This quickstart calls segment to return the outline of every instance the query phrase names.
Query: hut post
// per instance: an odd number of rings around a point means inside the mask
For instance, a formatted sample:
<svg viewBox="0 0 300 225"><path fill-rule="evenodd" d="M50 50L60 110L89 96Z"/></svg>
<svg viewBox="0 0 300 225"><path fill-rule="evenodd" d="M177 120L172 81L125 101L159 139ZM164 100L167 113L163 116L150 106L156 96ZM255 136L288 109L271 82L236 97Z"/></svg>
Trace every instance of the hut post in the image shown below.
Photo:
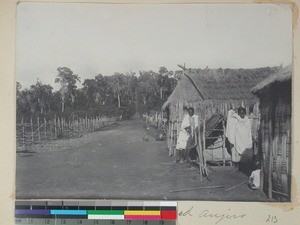
<svg viewBox="0 0 300 225"><path fill-rule="evenodd" d="M203 165L207 164L206 163L205 150L206 152L206 142L205 138L206 128L206 120L204 115L203 126L203 152L204 160Z"/></svg>
<svg viewBox="0 0 300 225"><path fill-rule="evenodd" d="M169 157L170 155L170 121L168 121L168 125L167 138L167 146L169 153Z"/></svg>
<svg viewBox="0 0 300 225"><path fill-rule="evenodd" d="M200 179L202 182L203 166L203 152L201 140L201 123L199 119L198 126L198 144L197 148L198 152L199 168L200 175Z"/></svg>
<svg viewBox="0 0 300 225"><path fill-rule="evenodd" d="M272 146L269 146L269 166L268 170L269 168L268 175L268 196L271 200L272 196L272 178L273 162L273 149L274 145L273 145L272 141L270 141L270 134L271 135L269 131L269 138L266 140L271 142L268 143ZM272 130L271 127L271 120L272 119L268 118L269 119L268 124L269 130L270 132Z"/></svg>
<svg viewBox="0 0 300 225"><path fill-rule="evenodd" d="M176 123L176 134L175 145L176 145L179 135L180 130L179 123L179 118L177 118Z"/></svg>
<svg viewBox="0 0 300 225"><path fill-rule="evenodd" d="M173 155L173 124L171 121L170 124L171 122L170 126L171 124L170 128L171 126L170 133L170 145L169 154L170 156Z"/></svg>
<svg viewBox="0 0 300 225"><path fill-rule="evenodd" d="M225 123L223 119L222 121L222 129L223 127L222 142L223 142L222 145L222 149L223 163L224 168L226 164L225 153L226 149L225 142L226 137L225 136Z"/></svg>

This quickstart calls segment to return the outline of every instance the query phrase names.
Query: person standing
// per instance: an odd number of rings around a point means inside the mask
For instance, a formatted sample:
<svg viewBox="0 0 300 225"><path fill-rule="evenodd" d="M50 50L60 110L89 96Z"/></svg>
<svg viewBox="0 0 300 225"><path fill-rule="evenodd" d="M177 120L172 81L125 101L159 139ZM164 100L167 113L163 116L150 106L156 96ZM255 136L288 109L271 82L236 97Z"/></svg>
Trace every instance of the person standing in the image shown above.
<svg viewBox="0 0 300 225"><path fill-rule="evenodd" d="M229 110L228 113L227 123L226 130L226 137L227 137L230 144L232 160L233 163L236 168L239 169L238 165L241 160L241 156L244 152L247 148L248 149L252 148L252 140L251 123L250 119L246 116L246 110L243 106L238 108L238 113L235 113L234 110Z"/></svg>
<svg viewBox="0 0 300 225"><path fill-rule="evenodd" d="M183 162L186 158L188 154L187 151L190 148L196 145L196 138L195 140L196 129L198 126L199 121L199 117L198 116L194 114L194 109L195 108L191 107L187 109L188 113L184 116L180 129L177 141L176 148L176 163L179 162Z"/></svg>

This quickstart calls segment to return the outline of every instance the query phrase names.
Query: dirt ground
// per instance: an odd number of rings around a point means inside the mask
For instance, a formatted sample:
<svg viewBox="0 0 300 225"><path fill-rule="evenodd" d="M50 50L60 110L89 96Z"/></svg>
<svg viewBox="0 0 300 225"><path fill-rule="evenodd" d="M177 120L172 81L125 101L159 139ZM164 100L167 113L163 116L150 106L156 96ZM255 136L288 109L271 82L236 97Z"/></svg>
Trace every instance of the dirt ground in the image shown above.
<svg viewBox="0 0 300 225"><path fill-rule="evenodd" d="M37 198L52 198L106 199L177 200L206 200L239 201L268 201L267 197L259 190L253 191L245 184L229 191L224 190L249 179L242 172L237 172L231 167L211 167L210 181L206 179L200 180L200 176L196 169L185 164L173 164L174 159L168 156L166 148L166 141L156 141L151 132L153 128L146 129L142 120L121 121L118 126L111 127L111 129L91 133L77 139L61 140L46 144L41 144L17 153L16 195L18 199ZM198 190L175 192L169 192L173 190L195 188L224 185L224 188Z"/></svg>

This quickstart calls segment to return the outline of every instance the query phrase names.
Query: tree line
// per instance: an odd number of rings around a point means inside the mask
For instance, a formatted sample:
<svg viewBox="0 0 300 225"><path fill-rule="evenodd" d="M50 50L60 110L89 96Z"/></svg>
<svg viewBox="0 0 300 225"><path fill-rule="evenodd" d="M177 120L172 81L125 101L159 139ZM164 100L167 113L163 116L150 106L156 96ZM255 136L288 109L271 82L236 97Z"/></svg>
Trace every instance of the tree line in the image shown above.
<svg viewBox="0 0 300 225"><path fill-rule="evenodd" d="M165 67L160 67L157 72L151 70L147 71L140 71L138 75L133 72L121 73L116 72L113 75L107 76L100 74L96 75L93 79L85 79L82 83L82 87L78 88L77 84L82 82L79 75L74 73L70 68L60 66L57 70L57 75L53 77L54 82L59 84L60 89L56 92L50 84L44 84L39 80L28 88L22 88L22 83L16 82L17 116L17 121L34 117L36 116L50 118L55 115L69 117L80 117L88 115L91 116L121 116L125 119L128 119L136 113L142 114L148 113L152 110L159 110L168 97L173 91L182 75L182 70L170 71Z"/></svg>

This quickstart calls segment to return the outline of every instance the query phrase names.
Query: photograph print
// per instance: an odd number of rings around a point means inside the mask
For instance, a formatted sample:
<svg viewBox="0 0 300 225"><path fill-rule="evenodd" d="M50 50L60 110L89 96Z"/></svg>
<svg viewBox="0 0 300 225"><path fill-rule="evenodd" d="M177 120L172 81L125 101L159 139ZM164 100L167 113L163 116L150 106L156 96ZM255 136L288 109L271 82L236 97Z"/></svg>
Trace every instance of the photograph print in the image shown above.
<svg viewBox="0 0 300 225"><path fill-rule="evenodd" d="M291 93L292 81L292 8L287 4L109 4L85 3L45 3L23 2L17 5L16 56L16 199L111 199L241 201L266 202L289 202L291 198L291 181L292 131L291 127L292 111Z"/></svg>

